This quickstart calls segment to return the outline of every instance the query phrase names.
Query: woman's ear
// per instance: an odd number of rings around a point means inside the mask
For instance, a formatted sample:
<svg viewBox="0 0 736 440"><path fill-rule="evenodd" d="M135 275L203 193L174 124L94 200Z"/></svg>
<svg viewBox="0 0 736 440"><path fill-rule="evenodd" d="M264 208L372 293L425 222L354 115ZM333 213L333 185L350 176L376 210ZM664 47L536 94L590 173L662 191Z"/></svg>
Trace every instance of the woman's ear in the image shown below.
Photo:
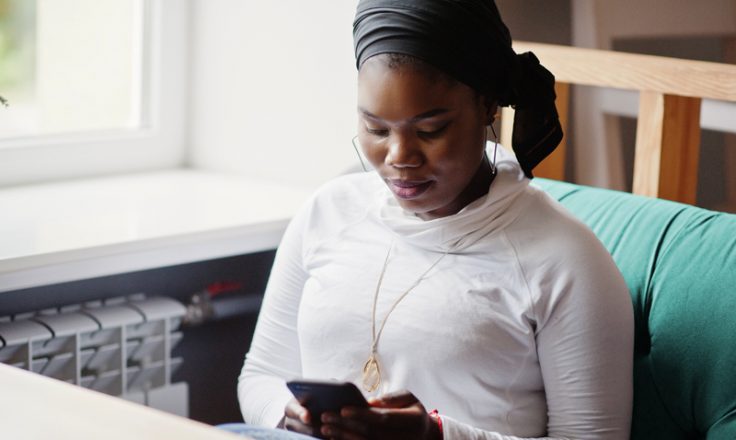
<svg viewBox="0 0 736 440"><path fill-rule="evenodd" d="M498 101L485 97L484 96L483 100L486 110L486 125L492 125L496 118L498 110Z"/></svg>

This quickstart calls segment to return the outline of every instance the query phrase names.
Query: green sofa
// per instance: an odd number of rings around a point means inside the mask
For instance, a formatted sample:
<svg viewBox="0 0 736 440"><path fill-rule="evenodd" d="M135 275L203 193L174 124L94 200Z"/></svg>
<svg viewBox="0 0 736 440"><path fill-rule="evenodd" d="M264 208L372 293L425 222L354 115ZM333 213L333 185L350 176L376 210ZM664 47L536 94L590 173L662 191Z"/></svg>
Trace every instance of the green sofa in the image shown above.
<svg viewBox="0 0 736 440"><path fill-rule="evenodd" d="M639 440L668 439L710 439L736 440L736 215L715 212L677 203L544 179L534 179L535 184L546 191L591 228L611 253L630 288L635 317L634 384L635 390L631 439Z"/></svg>

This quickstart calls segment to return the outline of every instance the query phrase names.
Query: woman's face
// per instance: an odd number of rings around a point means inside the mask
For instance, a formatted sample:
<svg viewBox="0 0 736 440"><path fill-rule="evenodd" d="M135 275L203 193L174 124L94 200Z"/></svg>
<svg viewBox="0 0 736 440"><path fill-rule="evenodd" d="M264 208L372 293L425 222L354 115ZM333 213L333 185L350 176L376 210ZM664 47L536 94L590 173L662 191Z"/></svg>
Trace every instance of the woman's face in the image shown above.
<svg viewBox="0 0 736 440"><path fill-rule="evenodd" d="M491 180L490 168L484 158L486 127L492 120L495 109L490 106L468 86L459 82L452 82L439 75L431 75L412 65L389 67L387 62L379 56L367 60L360 69L358 89L358 136L364 154L388 186L402 207L426 220L452 215L477 198L487 193Z"/></svg>

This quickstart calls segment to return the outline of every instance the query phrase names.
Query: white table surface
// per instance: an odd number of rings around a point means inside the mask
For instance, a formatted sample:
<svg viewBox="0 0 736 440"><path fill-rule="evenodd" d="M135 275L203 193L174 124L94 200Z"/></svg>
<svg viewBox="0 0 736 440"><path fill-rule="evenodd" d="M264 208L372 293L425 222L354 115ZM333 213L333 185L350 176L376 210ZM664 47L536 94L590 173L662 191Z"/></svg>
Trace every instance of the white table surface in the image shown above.
<svg viewBox="0 0 736 440"><path fill-rule="evenodd" d="M266 182L240 176L181 169L36 185L0 188L0 292L20 289L256 252L276 248L289 220L306 200L313 189Z"/></svg>
<svg viewBox="0 0 736 440"><path fill-rule="evenodd" d="M231 440L244 438L214 428L204 424L110 396L9 366L0 363L0 438L18 440L43 440L47 439L70 440L96 439L115 440L159 440L166 439L189 440Z"/></svg>

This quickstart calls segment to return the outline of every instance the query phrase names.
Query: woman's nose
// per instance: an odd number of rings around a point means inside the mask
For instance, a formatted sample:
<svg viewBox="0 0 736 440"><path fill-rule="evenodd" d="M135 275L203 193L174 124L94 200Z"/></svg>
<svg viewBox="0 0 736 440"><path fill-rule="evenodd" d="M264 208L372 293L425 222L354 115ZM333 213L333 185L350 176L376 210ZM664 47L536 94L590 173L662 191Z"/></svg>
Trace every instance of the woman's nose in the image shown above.
<svg viewBox="0 0 736 440"><path fill-rule="evenodd" d="M399 168L410 168L422 166L423 161L423 156L420 148L415 141L406 136L401 136L397 135L391 140L386 158L385 160L387 165Z"/></svg>

